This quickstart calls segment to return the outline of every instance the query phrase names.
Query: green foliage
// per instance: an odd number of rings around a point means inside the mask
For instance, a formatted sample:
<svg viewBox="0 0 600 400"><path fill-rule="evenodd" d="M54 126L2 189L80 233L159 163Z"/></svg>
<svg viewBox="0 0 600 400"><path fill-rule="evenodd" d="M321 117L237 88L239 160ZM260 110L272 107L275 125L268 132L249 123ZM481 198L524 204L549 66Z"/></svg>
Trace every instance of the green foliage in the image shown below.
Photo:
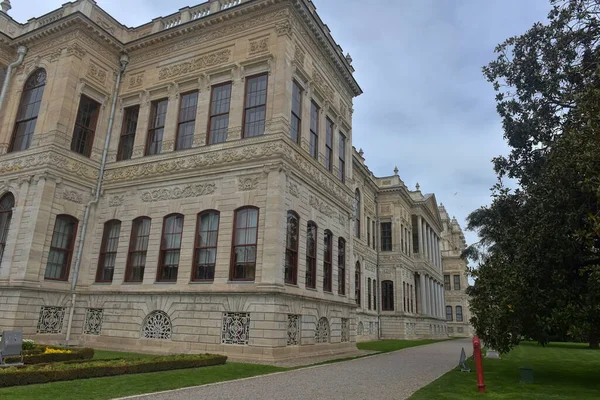
<svg viewBox="0 0 600 400"><path fill-rule="evenodd" d="M600 35L600 3L593 0L554 0L548 24L535 24L526 34L511 38L496 48L499 57L484 68L484 73L497 91L498 112L502 116L506 140L511 147L510 156L493 159L499 182L492 189L492 205L475 210L469 217L467 229L478 231L481 241L469 247L463 255L478 264L471 272L476 284L467 290L471 297L472 322L483 341L502 352L508 352L523 336L545 343L552 337L572 339L584 337L596 348L600 335L600 93L600 48L597 40ZM512 191L503 185L504 176L516 179L520 187Z"/></svg>
<svg viewBox="0 0 600 400"><path fill-rule="evenodd" d="M161 371L177 369L194 368L222 364L226 363L227 356L206 354L196 355L181 355L162 356L140 359L117 359L109 360L77 361L32 365L0 369L0 387L23 385L98 377Z"/></svg>
<svg viewBox="0 0 600 400"><path fill-rule="evenodd" d="M54 349L68 349L64 347L54 346L50 346L35 344L32 348L24 352L23 362L27 365L30 364L34 364L58 362L74 360L88 360L94 358L94 349L90 348L68 348L72 353L64 353L44 354L45 349L48 347ZM6 359L8 363L20 361L20 357L10 357Z"/></svg>

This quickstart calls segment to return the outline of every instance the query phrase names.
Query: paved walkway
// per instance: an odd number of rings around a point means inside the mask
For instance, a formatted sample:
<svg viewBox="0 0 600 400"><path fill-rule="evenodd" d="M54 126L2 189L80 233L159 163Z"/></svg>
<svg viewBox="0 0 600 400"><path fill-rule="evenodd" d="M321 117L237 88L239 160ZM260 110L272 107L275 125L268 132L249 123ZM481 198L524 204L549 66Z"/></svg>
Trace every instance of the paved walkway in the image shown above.
<svg viewBox="0 0 600 400"><path fill-rule="evenodd" d="M153 394L131 397L140 400L259 400L267 399L290 400L302 399L319 400L370 400L389 399L399 400L408 398L412 393L431 382L458 365L462 346L470 356L470 339L461 339L410 348L392 353L377 355L360 359L256 377Z"/></svg>

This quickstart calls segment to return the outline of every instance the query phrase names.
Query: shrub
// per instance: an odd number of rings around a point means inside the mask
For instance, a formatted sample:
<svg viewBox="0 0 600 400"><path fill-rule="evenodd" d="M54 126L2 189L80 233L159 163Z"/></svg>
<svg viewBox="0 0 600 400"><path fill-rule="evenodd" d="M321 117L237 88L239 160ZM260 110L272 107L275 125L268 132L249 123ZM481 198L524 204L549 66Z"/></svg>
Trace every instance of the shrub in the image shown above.
<svg viewBox="0 0 600 400"><path fill-rule="evenodd" d="M89 360L93 358L94 354L94 350L91 348L77 348L67 349L55 346L45 346L35 345L35 348L30 351L24 351L23 361L26 365L75 360ZM7 363L12 363L20 361L20 357L7 357Z"/></svg>
<svg viewBox="0 0 600 400"><path fill-rule="evenodd" d="M22 349L23 351L30 350L34 349L35 343L33 340L29 339L25 339L23 340Z"/></svg>
<svg viewBox="0 0 600 400"><path fill-rule="evenodd" d="M75 361L47 364L30 365L0 369L0 387L34 384L51 382L128 374L132 374L179 369L194 368L224 364L227 356L206 354L196 355L185 355L162 356L142 359L125 359L82 361Z"/></svg>

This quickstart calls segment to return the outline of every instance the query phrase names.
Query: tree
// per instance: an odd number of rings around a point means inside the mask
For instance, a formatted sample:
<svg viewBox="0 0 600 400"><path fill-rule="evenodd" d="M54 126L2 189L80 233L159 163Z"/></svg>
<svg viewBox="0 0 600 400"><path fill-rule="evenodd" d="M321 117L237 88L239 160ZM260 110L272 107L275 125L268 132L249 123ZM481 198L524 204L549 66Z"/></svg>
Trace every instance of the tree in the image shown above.
<svg viewBox="0 0 600 400"><path fill-rule="evenodd" d="M500 351L508 351L523 336L545 343L553 336L584 336L595 349L600 339L600 50L600 3L595 0L553 0L547 24L537 23L523 35L510 38L496 48L497 58L482 70L497 92L497 109L502 119L505 138L512 149L507 157L499 156L492 161L499 181L492 189L492 203L469 214L467 229L478 231L481 240L468 248L463 255L478 264L471 271L476 283L469 289L473 325L484 341ZM504 183L506 176L517 181L517 189L510 189Z"/></svg>

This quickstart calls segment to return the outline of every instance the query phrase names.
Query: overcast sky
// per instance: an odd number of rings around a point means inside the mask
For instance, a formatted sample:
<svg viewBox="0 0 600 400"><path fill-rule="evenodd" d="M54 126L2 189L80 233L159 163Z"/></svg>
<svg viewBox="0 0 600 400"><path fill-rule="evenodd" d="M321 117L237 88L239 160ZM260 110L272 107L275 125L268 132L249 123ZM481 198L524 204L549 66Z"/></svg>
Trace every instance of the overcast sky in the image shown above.
<svg viewBox="0 0 600 400"><path fill-rule="evenodd" d="M481 67L494 58L493 48L508 37L523 33L537 21L545 21L550 6L547 0L313 0L322 19L329 27L335 40L352 55L356 78L365 93L354 100L353 145L364 150L368 167L378 176L393 175L394 165L398 166L400 176L411 190L418 181L424 193L435 193L438 201L443 203L451 216L456 216L462 227L469 212L490 202L489 189L496 181L490 161L495 155L507 153L499 118L496 113L493 88L481 74ZM168 15L183 7L201 3L187 0L96 0L101 7L125 25L138 26L156 17ZM12 0L11 16L21 23L60 7L64 0ZM477 240L475 233L465 232L468 244Z"/></svg>

